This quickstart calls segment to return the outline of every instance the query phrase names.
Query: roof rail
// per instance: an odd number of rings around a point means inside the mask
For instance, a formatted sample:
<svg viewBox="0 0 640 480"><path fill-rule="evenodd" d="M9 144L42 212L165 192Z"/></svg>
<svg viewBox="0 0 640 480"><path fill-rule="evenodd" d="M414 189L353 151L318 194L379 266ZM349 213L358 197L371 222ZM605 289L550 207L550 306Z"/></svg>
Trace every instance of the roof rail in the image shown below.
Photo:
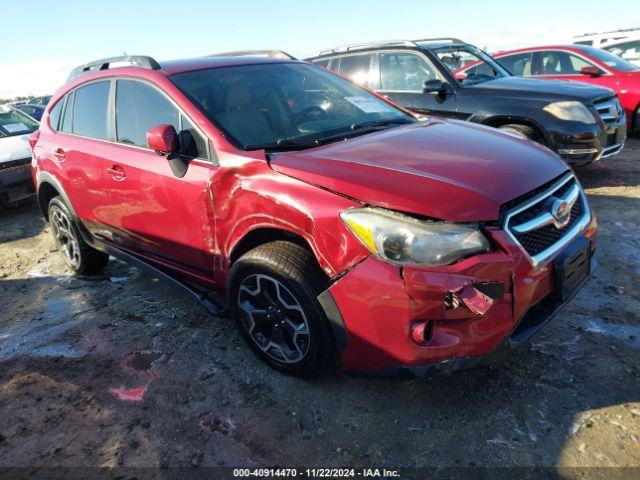
<svg viewBox="0 0 640 480"><path fill-rule="evenodd" d="M87 73L94 71L107 70L111 68L112 64L119 63L127 63L132 66L154 70L159 70L161 67L157 61L151 57L147 56L124 56L112 57L98 60L87 63L73 69L70 74L67 80L68 81Z"/></svg>
<svg viewBox="0 0 640 480"><path fill-rule="evenodd" d="M216 57L249 56L256 56L272 58L288 59L292 60L296 60L298 59L289 54L283 51L279 50L245 50L241 51L236 51L217 53L208 56L212 57Z"/></svg>
<svg viewBox="0 0 640 480"><path fill-rule="evenodd" d="M319 56L337 53L342 53L357 50L389 46L396 46L419 47L418 43L437 42L466 43L458 38L450 37L443 37L441 38L431 38L415 40L395 40L375 42L371 42L356 44L346 45L325 50L319 52L318 55Z"/></svg>
<svg viewBox="0 0 640 480"><path fill-rule="evenodd" d="M391 41L370 42L357 44L353 44L336 47L326 50L320 51L318 55L325 55L329 54L346 52L363 49L370 48L389 46L402 46L417 47L417 44L415 42L406 40L389 40Z"/></svg>
<svg viewBox="0 0 640 480"><path fill-rule="evenodd" d="M416 43L435 43L440 42L461 43L467 43L462 40L454 37L440 37L438 38L428 38L416 40L413 41Z"/></svg>

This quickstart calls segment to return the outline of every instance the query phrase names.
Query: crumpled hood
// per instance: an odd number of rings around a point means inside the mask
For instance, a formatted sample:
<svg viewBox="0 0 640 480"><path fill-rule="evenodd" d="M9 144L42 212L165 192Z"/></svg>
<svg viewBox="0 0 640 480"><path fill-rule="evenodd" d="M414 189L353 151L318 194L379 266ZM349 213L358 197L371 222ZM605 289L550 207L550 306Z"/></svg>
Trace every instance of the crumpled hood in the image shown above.
<svg viewBox="0 0 640 480"><path fill-rule="evenodd" d="M488 127L450 120L431 119L425 122L395 128L307 150L279 153L271 156L270 167L281 173L355 199L367 204L449 221L489 221L498 219L500 205L540 186L568 170L563 161L551 151L532 142L522 140Z"/></svg>
<svg viewBox="0 0 640 480"><path fill-rule="evenodd" d="M5 162L27 158L31 158L31 152L28 141L29 137L29 133L24 135L20 135L5 137L0 137L0 162Z"/></svg>

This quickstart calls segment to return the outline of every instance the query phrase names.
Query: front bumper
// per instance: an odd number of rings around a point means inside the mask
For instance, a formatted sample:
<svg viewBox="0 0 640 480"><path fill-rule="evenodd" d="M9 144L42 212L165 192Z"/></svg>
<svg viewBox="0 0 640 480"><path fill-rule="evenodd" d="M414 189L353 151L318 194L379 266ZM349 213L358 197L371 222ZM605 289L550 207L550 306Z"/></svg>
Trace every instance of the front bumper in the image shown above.
<svg viewBox="0 0 640 480"><path fill-rule="evenodd" d="M491 233L502 250L466 259L450 266L429 268L407 267L402 269L370 257L347 273L328 289L336 310L330 315L335 332L343 329L343 337L339 344L343 369L353 373L383 375L427 375L491 364L501 360L542 328L570 300L556 301L553 259L535 268L525 257L521 249L500 229ZM447 304L448 293L468 284L501 284L505 287L496 298L491 308L483 314L475 313L464 306L453 308ZM429 337L423 342L417 343L412 335L416 324L430 324ZM595 219L582 234L588 238L591 252L595 249Z"/></svg>
<svg viewBox="0 0 640 480"><path fill-rule="evenodd" d="M596 125L577 124L573 122L563 122L568 125L559 124L548 133L546 140L548 146L559 154L568 163L572 165L583 165L615 155L623 149L627 134L627 123L626 116L622 115L616 122L604 123L600 122Z"/></svg>
<svg viewBox="0 0 640 480"><path fill-rule="evenodd" d="M31 173L31 158L28 158L0 163L0 205L5 205L17 202L35 195L35 191Z"/></svg>

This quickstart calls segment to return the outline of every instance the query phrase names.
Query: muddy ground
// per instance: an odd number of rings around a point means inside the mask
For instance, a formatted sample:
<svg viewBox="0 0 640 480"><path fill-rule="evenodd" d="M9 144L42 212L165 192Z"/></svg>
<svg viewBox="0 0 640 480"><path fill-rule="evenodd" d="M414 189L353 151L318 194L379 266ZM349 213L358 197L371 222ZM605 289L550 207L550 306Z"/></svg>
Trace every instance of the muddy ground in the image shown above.
<svg viewBox="0 0 640 480"><path fill-rule="evenodd" d="M598 271L571 304L532 343L495 368L460 372L451 376L412 380L353 378L337 371L310 382L270 371L252 355L229 320L213 318L163 284L125 264L112 260L102 276L81 278L70 275L55 249L49 230L35 205L0 212L0 467L32 467L22 474L47 471L47 467L162 467L153 473L165 477L176 467L185 467L181 478L209 466L369 466L394 468L490 466L545 466L562 478L612 478L614 473L630 479L640 471L640 140L629 141L623 154L578 171L600 221ZM561 467L636 467L623 470L561 469ZM512 478L523 478L514 469Z"/></svg>

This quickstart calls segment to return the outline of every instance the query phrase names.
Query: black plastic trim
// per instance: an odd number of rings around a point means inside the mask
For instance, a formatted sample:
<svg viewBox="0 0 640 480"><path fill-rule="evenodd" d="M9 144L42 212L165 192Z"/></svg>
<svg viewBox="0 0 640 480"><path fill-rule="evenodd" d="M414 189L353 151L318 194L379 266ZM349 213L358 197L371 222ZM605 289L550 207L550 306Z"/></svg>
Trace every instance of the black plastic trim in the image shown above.
<svg viewBox="0 0 640 480"><path fill-rule="evenodd" d="M318 296L317 298L326 315L332 329L337 348L340 352L344 350L348 343L348 337L346 327L343 318L337 305L330 291L327 289Z"/></svg>

